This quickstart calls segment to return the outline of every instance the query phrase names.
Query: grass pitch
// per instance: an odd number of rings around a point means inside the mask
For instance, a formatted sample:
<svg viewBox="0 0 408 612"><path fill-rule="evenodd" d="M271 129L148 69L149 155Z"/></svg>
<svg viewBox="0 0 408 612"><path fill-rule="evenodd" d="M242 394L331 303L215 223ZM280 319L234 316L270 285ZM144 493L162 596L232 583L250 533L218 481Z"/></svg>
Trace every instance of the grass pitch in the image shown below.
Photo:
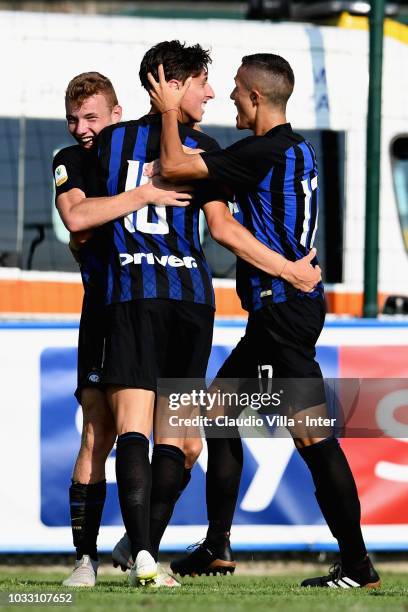
<svg viewBox="0 0 408 612"><path fill-rule="evenodd" d="M181 588L170 589L130 588L127 584L127 577L120 573L100 575L96 588L87 590L79 589L69 591L61 586L61 581L67 576L68 571L23 567L0 568L0 591L17 593L30 592L75 592L73 606L51 606L54 610L63 608L77 612L114 612L140 610L156 612L255 612L276 610L325 612L344 611L352 612L369 611L408 611L408 574L381 572L383 586L380 590L302 589L297 586L307 574L293 572L289 575L259 576L240 576L185 578ZM45 609L45 605L25 606L20 604L18 609ZM16 608L16 605L0 606L0 610ZM323 569L319 567L314 575L319 575Z"/></svg>

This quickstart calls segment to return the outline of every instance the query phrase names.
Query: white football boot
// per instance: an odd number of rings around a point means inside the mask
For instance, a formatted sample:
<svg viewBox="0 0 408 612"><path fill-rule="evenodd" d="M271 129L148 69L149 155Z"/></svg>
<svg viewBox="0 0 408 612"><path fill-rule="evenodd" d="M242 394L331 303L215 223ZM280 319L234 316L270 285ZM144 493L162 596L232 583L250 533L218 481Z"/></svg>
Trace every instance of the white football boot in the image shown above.
<svg viewBox="0 0 408 612"><path fill-rule="evenodd" d="M129 575L129 584L132 586L144 586L152 582L154 582L157 576L157 565L151 554L147 550L142 550L138 553Z"/></svg>
<svg viewBox="0 0 408 612"><path fill-rule="evenodd" d="M83 555L81 559L75 562L75 567L72 573L62 584L67 587L94 587L96 582L98 566L99 566L99 562L92 560L89 555Z"/></svg>

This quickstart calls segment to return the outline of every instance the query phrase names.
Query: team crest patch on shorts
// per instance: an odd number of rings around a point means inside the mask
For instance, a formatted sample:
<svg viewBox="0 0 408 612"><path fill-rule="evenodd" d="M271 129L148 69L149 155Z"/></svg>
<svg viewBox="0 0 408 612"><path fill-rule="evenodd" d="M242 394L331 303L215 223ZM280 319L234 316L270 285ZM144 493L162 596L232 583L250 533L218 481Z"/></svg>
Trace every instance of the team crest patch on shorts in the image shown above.
<svg viewBox="0 0 408 612"><path fill-rule="evenodd" d="M61 186L63 184L68 180L68 176L66 168L64 165L59 165L55 170L55 182L57 187Z"/></svg>
<svg viewBox="0 0 408 612"><path fill-rule="evenodd" d="M99 373L95 372L91 372L87 377L88 382L95 383L99 383L101 379Z"/></svg>

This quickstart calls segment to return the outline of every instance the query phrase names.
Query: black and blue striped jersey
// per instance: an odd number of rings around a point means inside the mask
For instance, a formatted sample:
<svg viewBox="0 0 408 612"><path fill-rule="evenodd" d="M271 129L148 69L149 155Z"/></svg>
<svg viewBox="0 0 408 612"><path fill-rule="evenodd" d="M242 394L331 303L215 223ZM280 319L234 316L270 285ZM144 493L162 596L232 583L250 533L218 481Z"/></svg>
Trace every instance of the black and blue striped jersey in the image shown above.
<svg viewBox="0 0 408 612"><path fill-rule="evenodd" d="M318 212L318 177L315 153L312 146L300 135L293 132L289 123L275 127L262 136L251 136L236 143L224 150L202 153L202 157L208 168L210 178L229 185L235 192L234 215L260 242L294 262L306 255L312 246L317 228ZM282 279L270 276L238 258L237 265L237 291L244 309L251 311L259 309L265 304L283 302L295 295L304 295ZM314 297L321 294L324 286L320 283L314 292L306 295Z"/></svg>
<svg viewBox="0 0 408 612"><path fill-rule="evenodd" d="M193 202L186 207L170 207L158 206L153 203L136 212L109 224L107 234L108 258L106 284L106 304L144 298L160 298L187 301L214 306L214 295L210 270L201 247L199 232L199 209L208 201L223 198L223 192L208 181L198 181L195 185ZM144 165L158 158L160 153L161 115L152 114L133 121L119 123L104 129L99 136L99 165L102 192L111 196L143 184L148 179L143 175ZM191 148L198 148L208 151L220 148L214 140L201 132L180 124L179 131L182 142Z"/></svg>
<svg viewBox="0 0 408 612"><path fill-rule="evenodd" d="M58 196L75 188L81 190L87 198L98 195L98 185L96 169L97 158L94 149L88 150L77 144L60 150L55 156L53 162L53 172L54 176L56 200ZM103 229L97 228L92 231L92 237L81 247L78 254L83 285L86 298L92 298L98 301L102 300L104 295L105 257L103 239Z"/></svg>

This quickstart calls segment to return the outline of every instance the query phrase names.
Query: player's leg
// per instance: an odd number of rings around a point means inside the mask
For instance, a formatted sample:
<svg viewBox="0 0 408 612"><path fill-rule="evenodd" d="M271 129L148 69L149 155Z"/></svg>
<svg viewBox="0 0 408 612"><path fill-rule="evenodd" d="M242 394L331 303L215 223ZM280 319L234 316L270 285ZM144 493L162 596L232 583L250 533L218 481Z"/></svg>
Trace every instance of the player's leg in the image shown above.
<svg viewBox="0 0 408 612"><path fill-rule="evenodd" d="M331 586L344 588L359 587L375 588L380 586L380 579L368 556L360 526L361 516L360 502L354 478L346 457L337 439L330 437L308 444L308 438L296 440L296 445L301 456L310 470L315 486L315 495L324 517L333 535L337 539L340 551L341 564L337 564L329 575L303 581L302 586Z"/></svg>
<svg viewBox="0 0 408 612"><path fill-rule="evenodd" d="M185 457L184 468L180 488L177 494L176 501L178 500L188 485L191 479L191 473L193 468L203 449L203 444L201 436L201 431L199 427L193 426L186 427L183 436L179 438L169 437L167 431L166 435L160 435L160 423L156 423L154 429L154 440L155 446L161 444L174 444L183 451ZM162 398L164 405L164 410L168 411L168 398ZM191 416L199 415L199 410L191 412Z"/></svg>
<svg viewBox="0 0 408 612"><path fill-rule="evenodd" d="M206 431L206 439L208 451L208 463L206 477L206 503L209 524L205 540L191 553L171 563L171 567L174 572L183 575L233 573L236 566L230 546L230 533L238 495L243 463L242 443L237 428L230 428L230 431L223 430L223 437L213 437L214 433L213 429ZM245 335L220 369L208 392L216 394L228 385L228 391L233 390L229 386L239 384L239 380L247 378L253 366L254 356L254 348L252 338L252 322L249 321ZM225 411L225 406L215 406L212 412L214 416Z"/></svg>
<svg viewBox="0 0 408 612"><path fill-rule="evenodd" d="M201 438L192 438L180 439L170 438L166 435L161 437L159 433L159 427L154 425L154 444L151 463L153 485L151 495L150 530L150 537L154 559L158 560L158 550L163 533L170 519L176 502L190 481L192 468L202 449ZM130 541L126 532L112 552L113 563L115 567L121 566L122 570L131 569L132 563ZM158 586L177 587L181 584L158 563L156 583ZM162 397L157 400L155 408L155 417L160 410L168 410L168 399Z"/></svg>
<svg viewBox="0 0 408 612"><path fill-rule="evenodd" d="M97 562L97 546L96 542L106 495L105 464L114 443L116 436L115 425L104 392L94 388L87 388L82 390L81 397L83 416L83 425L80 450L75 464L70 491L70 504L74 541L78 561L84 555L88 555Z"/></svg>
<svg viewBox="0 0 408 612"><path fill-rule="evenodd" d="M151 554L149 531L150 512L151 470L149 458L149 439L152 429L156 379L154 357L152 350L152 323L147 299L111 305L108 310L108 317L104 371L104 381L107 386L107 397L112 410L118 435L116 454L116 473L119 499L125 527L130 540L132 557L134 562L130 576L131 585L155 579L156 571L156 564Z"/></svg>
<svg viewBox="0 0 408 612"><path fill-rule="evenodd" d="M233 573L236 566L230 544L230 534L238 497L243 465L243 450L241 438L237 427L233 426L228 428L223 428L222 433L223 437L215 436L213 430L206 432L206 437L208 453L208 461L206 477L206 497L208 524L208 528L204 545L213 553L213 559L207 568L217 573ZM255 365L259 349L256 340L256 321L250 316L244 336L232 352L217 374L215 379L210 388L210 392L216 393L226 391L242 391L248 378L256 378L257 374ZM240 413L241 409L223 405L218 407L223 413L233 417Z"/></svg>
<svg viewBox="0 0 408 612"><path fill-rule="evenodd" d="M361 529L361 507L355 480L347 459L337 439L332 435L319 439L317 429L312 427L312 431L304 432L301 437L295 437L294 441L298 451L308 467L312 476L315 487L315 496L324 517L332 534L338 542L340 553L341 563L335 565L329 575L312 579L305 580L301 586L330 586L343 588L360 587L376 588L380 586L380 580L368 557ZM306 409L296 414L304 422L310 414L323 413L325 406L320 406L318 411L315 407L311 410ZM295 436L299 436L299 432L295 432Z"/></svg>
<svg viewBox="0 0 408 612"><path fill-rule="evenodd" d="M183 426L175 428L169 426L169 418L170 414L167 396L159 397L156 409L155 430L155 442L152 461L153 478L151 508L151 531L152 545L157 555L162 536L174 510L174 505L191 478L191 469L202 448L201 436L199 427L189 427ZM169 392L176 390L187 392L197 385L201 387L204 381L209 356L211 349L214 314L213 309L199 304L181 303L173 306L172 330L162 372L169 381ZM192 418L199 413L199 406L190 405L183 412L184 417ZM187 456L184 449L188 451Z"/></svg>
<svg viewBox="0 0 408 612"><path fill-rule="evenodd" d="M274 339L276 347L273 351L274 375L278 378L289 378L291 404L289 409L296 414L296 421L302 421L291 430L296 446L302 458L310 470L316 488L315 495L323 515L332 533L338 542L341 556L341 564L337 565L332 576L303 581L303 586L331 586L331 584L345 588L358 585L379 586L379 579L368 558L361 530L360 521L361 517L360 504L354 478L344 453L330 428L320 426L314 427L307 425L307 417L328 417L324 385L320 368L315 359L315 344L323 326L324 318L324 303L319 298L296 300L280 305L272 311L265 311L266 328L273 329L279 340Z"/></svg>
<svg viewBox="0 0 408 612"><path fill-rule="evenodd" d="M104 393L97 389L84 389L82 393L83 427L81 439L81 446L76 462L69 492L71 521L74 545L76 549L77 562L73 574L64 582L64 586L94 586L98 564L97 541L106 494L105 465L106 460L113 446L116 436L115 428L111 413Z"/></svg>
<svg viewBox="0 0 408 612"><path fill-rule="evenodd" d="M80 448L74 468L72 480L84 484L94 485L105 480L105 464L114 444L116 437L115 425L109 405L104 392L96 388L84 388L81 393L81 401L83 416L83 422Z"/></svg>
<svg viewBox="0 0 408 612"><path fill-rule="evenodd" d="M157 561L160 542L173 513L174 507L182 488L186 458L183 449L183 438L170 437L168 431L161 435L158 423L162 419L155 419L154 434L154 444L151 463L152 471L151 509L150 520L150 532L153 555ZM158 397L156 407L156 415L161 412L168 411L168 402L166 397Z"/></svg>
<svg viewBox="0 0 408 612"><path fill-rule="evenodd" d="M193 468L203 449L203 443L201 437L197 437L194 427L194 432L188 431L185 440L184 438L182 449L185 455L185 462L183 476L180 491L177 499L179 498L188 485L191 479L191 473Z"/></svg>
<svg viewBox="0 0 408 612"><path fill-rule="evenodd" d="M243 462L242 442L239 437L235 438L213 438L207 437L208 461L206 479L206 499L208 523L209 524L204 542L199 545L193 552L171 563L172 570L181 575L222 574L234 572L236 564L233 558L230 543L230 532L238 495Z"/></svg>
<svg viewBox="0 0 408 612"><path fill-rule="evenodd" d="M83 420L80 450L75 465L69 492L71 521L74 545L76 549L77 561L73 572L64 582L64 586L94 586L98 565L97 540L106 494L105 463L114 443L116 435L114 422L104 392L100 389L101 368L103 355L104 333L104 309L88 301L84 306L81 318L78 351L78 387L75 395L82 406Z"/></svg>
<svg viewBox="0 0 408 612"><path fill-rule="evenodd" d="M108 386L107 394L114 416L118 436L116 454L116 471L119 499L124 523L131 542L131 549L133 561L141 550L150 550L149 529L149 516L151 481L151 471L149 459L149 438L152 428L154 397L154 392L148 390Z"/></svg>

